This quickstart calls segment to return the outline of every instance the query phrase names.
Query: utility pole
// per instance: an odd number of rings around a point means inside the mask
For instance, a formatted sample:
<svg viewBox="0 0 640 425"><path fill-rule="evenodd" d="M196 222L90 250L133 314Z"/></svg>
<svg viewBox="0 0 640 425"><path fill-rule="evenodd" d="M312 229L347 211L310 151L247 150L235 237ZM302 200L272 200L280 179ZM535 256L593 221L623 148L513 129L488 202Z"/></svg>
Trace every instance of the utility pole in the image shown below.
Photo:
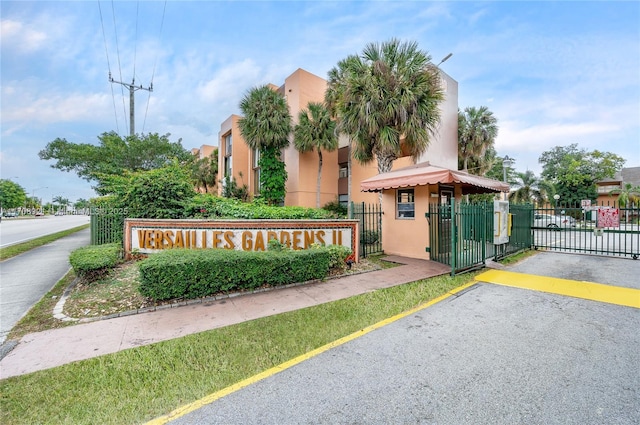
<svg viewBox="0 0 640 425"><path fill-rule="evenodd" d="M153 83L150 84L150 86L145 88L141 85L135 87L135 78L133 79L131 84L126 83L114 80L112 77L111 72L109 72L109 82L114 83L121 84L129 89L130 99L130 135L133 136L135 135L135 118L134 107L135 103L134 98L134 92L138 90L146 90L153 93Z"/></svg>

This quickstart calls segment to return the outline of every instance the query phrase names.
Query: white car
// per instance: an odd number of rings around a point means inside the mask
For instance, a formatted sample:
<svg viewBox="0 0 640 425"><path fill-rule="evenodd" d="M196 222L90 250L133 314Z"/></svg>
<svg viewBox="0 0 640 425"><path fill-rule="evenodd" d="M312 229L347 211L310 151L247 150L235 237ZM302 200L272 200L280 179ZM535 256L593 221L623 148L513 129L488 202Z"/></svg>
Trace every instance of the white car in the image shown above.
<svg viewBox="0 0 640 425"><path fill-rule="evenodd" d="M567 216L559 216L547 214L535 214L533 226L537 228L544 228L555 229L572 227L576 227L576 221L573 217Z"/></svg>

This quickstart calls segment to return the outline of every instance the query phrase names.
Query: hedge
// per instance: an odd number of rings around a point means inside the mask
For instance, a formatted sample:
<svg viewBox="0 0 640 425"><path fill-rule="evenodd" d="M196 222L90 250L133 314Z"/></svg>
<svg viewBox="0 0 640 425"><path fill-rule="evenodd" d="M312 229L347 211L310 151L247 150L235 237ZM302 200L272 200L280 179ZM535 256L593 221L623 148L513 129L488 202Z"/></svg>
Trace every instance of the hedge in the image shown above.
<svg viewBox="0 0 640 425"><path fill-rule="evenodd" d="M290 250L280 251L251 252L216 249L199 250L183 249L171 249L154 254L139 263L140 277L140 294L158 301L179 298L190 299L204 297L231 291L252 290L264 286L275 286L326 278L331 267L337 264L337 257L343 265L349 249L341 247L320 247L314 249L295 251Z"/></svg>
<svg viewBox="0 0 640 425"><path fill-rule="evenodd" d="M94 245L83 247L75 250L70 254L69 261L74 271L78 276L82 276L87 278L91 278L100 274L108 269L112 268L123 261L123 251L121 243L109 243L111 244Z"/></svg>

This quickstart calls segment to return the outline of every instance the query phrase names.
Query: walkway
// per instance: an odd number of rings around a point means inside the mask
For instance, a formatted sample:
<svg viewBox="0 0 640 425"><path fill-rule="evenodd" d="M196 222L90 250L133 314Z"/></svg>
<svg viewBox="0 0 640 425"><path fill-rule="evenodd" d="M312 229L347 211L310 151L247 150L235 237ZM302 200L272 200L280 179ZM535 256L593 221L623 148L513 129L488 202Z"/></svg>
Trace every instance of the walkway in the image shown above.
<svg viewBox="0 0 640 425"><path fill-rule="evenodd" d="M204 331L337 300L430 277L447 274L450 270L447 266L429 261L390 256L384 260L403 264L397 267L343 277L322 282L221 299L209 303L188 305L141 314L137 314L30 334L23 337L15 348L0 361L0 378L6 378L42 370L139 346L146 345Z"/></svg>

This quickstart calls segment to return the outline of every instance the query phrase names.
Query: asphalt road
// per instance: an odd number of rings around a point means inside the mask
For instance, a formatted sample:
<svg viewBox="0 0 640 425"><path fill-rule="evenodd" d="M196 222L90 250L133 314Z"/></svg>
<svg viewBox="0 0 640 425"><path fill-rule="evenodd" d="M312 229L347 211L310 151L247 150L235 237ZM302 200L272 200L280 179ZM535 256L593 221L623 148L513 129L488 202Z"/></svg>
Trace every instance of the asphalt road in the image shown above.
<svg viewBox="0 0 640 425"><path fill-rule="evenodd" d="M7 334L35 303L39 301L68 271L70 267L68 259L71 252L77 248L90 244L90 230L86 229L4 261L0 262L0 344L5 341ZM49 234L57 232L56 227L50 226ZM69 220L67 229L81 224L69 225ZM55 217L50 220L53 221L64 217ZM36 220L22 220L29 223ZM5 221L1 225L4 231Z"/></svg>
<svg viewBox="0 0 640 425"><path fill-rule="evenodd" d="M0 224L0 247L4 247L23 242L46 235L73 228L90 222L90 217L86 215L68 215L66 216L48 216L32 218L3 218Z"/></svg>
<svg viewBox="0 0 640 425"><path fill-rule="evenodd" d="M175 424L528 424L640 424L640 309L514 288L480 283L458 296L452 297L223 397L171 422ZM554 253L542 253L513 267L509 271L530 272L624 286L637 286L640 261Z"/></svg>

